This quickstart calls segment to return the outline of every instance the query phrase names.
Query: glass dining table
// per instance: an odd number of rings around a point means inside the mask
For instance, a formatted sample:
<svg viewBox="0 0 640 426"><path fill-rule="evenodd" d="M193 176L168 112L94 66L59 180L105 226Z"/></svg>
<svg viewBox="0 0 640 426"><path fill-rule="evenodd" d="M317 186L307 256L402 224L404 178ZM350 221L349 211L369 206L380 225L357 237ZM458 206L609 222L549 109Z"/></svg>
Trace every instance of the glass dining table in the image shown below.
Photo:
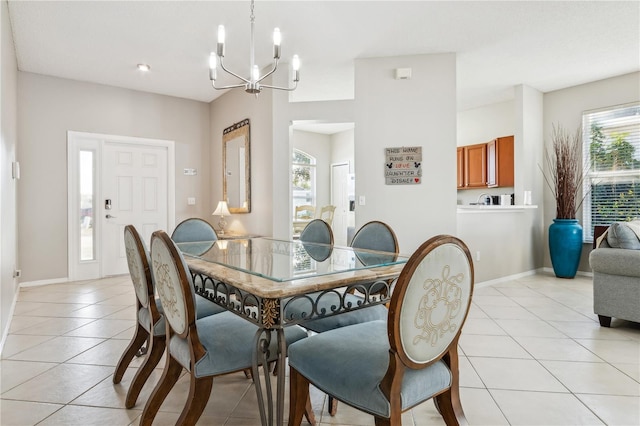
<svg viewBox="0 0 640 426"><path fill-rule="evenodd" d="M388 302L394 281L399 275L408 257L392 253L306 242L264 238L257 238L178 243L193 277L195 292L258 326L255 341L256 355L252 366L262 425L274 425L274 406L277 425L281 425L284 417L284 398L286 347L283 328L326 316L340 314ZM265 353L274 334L278 344L278 360L276 397L274 402ZM359 303L348 302L345 294L354 293L362 296ZM259 365L264 367L265 395L260 384ZM294 313L289 312L294 303L297 308ZM375 288L376 294L370 294L370 288Z"/></svg>

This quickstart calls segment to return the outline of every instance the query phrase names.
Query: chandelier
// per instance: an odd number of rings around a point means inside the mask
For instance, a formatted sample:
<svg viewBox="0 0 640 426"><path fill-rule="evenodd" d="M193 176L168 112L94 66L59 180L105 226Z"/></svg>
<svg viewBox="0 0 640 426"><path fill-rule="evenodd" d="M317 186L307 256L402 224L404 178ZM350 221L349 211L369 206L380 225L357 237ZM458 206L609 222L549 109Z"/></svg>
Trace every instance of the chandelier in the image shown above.
<svg viewBox="0 0 640 426"><path fill-rule="evenodd" d="M217 51L210 54L209 69L209 77L212 83L213 88L219 90L238 88L243 88L248 93L258 95L263 88L291 91L296 89L299 78L299 72L300 62L298 56L294 55L292 59L293 75L293 87L283 87L261 84L263 80L271 75L276 71L280 57L280 52L281 34L279 29L275 28L273 34L273 57L274 61L272 69L261 77L258 65L255 62L254 23L255 25L254 6L254 0L251 0L250 9L250 61L249 78L245 78L227 69L224 64L225 50L225 30L223 25L219 25L218 32ZM225 86L216 86L217 72L217 66L218 62L222 70L242 81L242 83Z"/></svg>

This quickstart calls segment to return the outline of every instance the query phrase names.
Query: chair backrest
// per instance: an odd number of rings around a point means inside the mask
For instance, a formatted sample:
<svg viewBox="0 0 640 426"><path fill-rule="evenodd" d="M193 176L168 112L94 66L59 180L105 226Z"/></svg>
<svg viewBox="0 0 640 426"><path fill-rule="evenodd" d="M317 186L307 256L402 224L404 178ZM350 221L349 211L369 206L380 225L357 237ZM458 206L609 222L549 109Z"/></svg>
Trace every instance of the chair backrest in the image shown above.
<svg viewBox="0 0 640 426"><path fill-rule="evenodd" d="M190 328L195 326L196 315L195 310L195 294L193 290L193 285L190 273L182 255L170 237L163 231L155 231L151 239L151 252L152 272L165 317L174 333L185 339L189 333Z"/></svg>
<svg viewBox="0 0 640 426"><path fill-rule="evenodd" d="M372 221L365 224L357 231L352 240L350 246L354 248L358 248L398 253L399 249L397 238L394 232L389 225L380 221Z"/></svg>
<svg viewBox="0 0 640 426"><path fill-rule="evenodd" d="M176 243L187 242L214 241L217 240L217 235L213 227L207 222L199 218L189 218L178 224L171 235L171 239Z"/></svg>
<svg viewBox="0 0 640 426"><path fill-rule="evenodd" d="M403 269L395 287L389 307L388 322L388 330L391 350L397 354L404 365L415 369L424 368L443 357L457 343L470 306L474 284L474 272L472 260L467 246L460 239L446 235L439 235L428 240L413 254Z"/></svg>
<svg viewBox="0 0 640 426"><path fill-rule="evenodd" d="M314 260L318 262L323 262L329 258L333 250L333 245L323 245L312 243L302 241L302 245L308 255Z"/></svg>
<svg viewBox="0 0 640 426"><path fill-rule="evenodd" d="M295 211L295 219L313 219L315 216L315 206L311 205L299 205L301 206L296 206Z"/></svg>
<svg viewBox="0 0 640 426"><path fill-rule="evenodd" d="M306 225L300 235L300 241L304 242L315 243L320 243L333 245L334 239L332 230L330 226L324 221L320 219L314 219Z"/></svg>
<svg viewBox="0 0 640 426"><path fill-rule="evenodd" d="M329 224L331 227L336 207L333 205L328 205L322 207L319 215L318 218L323 220Z"/></svg>
<svg viewBox="0 0 640 426"><path fill-rule="evenodd" d="M124 241L128 267L135 291L138 302L141 307L148 308L150 304L150 300L154 300L154 291L152 277L150 267L149 253L144 242L136 228L132 225L127 225L124 229Z"/></svg>

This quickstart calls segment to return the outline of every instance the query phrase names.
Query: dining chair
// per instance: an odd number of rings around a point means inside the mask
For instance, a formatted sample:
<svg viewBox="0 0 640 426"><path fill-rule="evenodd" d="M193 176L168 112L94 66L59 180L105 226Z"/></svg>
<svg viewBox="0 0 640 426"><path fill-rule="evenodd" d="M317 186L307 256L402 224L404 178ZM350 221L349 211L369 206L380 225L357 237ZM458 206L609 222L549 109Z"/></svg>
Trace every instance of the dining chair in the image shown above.
<svg viewBox="0 0 640 426"><path fill-rule="evenodd" d="M423 243L410 258L400 274L391 298L387 320L362 323L317 334L289 346L290 386L289 425L300 425L304 407L309 398L309 384L313 385L349 405L374 416L376 425L401 425L401 413L431 398L447 425L467 424L459 394L459 374L458 341L470 307L474 284L474 268L468 248L462 241L453 236L439 235Z"/></svg>
<svg viewBox="0 0 640 426"><path fill-rule="evenodd" d="M329 224L329 226L332 226L332 223L336 206L332 205L327 205L322 207L318 216L318 218L323 220Z"/></svg>
<svg viewBox="0 0 640 426"><path fill-rule="evenodd" d="M351 246L357 249L365 249L383 251L397 254L399 250L397 239L393 230L385 223L378 221L372 221L362 226L353 238ZM366 308L313 320L303 324L304 327L318 333L346 326L368 321L383 320L387 318L387 310L382 304ZM319 297L321 293L315 293L318 312L333 312L340 306L340 296L332 291ZM285 314L298 318L304 314L303 310L308 310L308 304L303 300L291 302L285 309ZM369 291L368 297L373 294L386 292L391 283L365 283L360 286L364 292ZM344 304L348 306L358 306L363 303L365 297L352 293L344 294ZM363 254L361 261L366 262ZM304 241L302 235L300 241Z"/></svg>
<svg viewBox="0 0 640 426"><path fill-rule="evenodd" d="M188 218L177 225L171 236L172 240L177 243L190 242L213 241L218 239L217 235L211 224L200 218Z"/></svg>
<svg viewBox="0 0 640 426"><path fill-rule="evenodd" d="M350 246L355 249L374 250L397 254L400 250L395 233L389 225L380 221L370 221L359 228L352 240ZM318 333L360 323L386 319L388 314L386 307L382 305L378 305L370 307L310 321L303 326ZM345 303L351 306L357 306L363 303L365 298L378 294L382 294L386 296L392 282L384 282L364 283L360 285L363 293L369 293L362 296L353 292L344 295ZM340 305L338 296L329 292L317 301L317 310L328 312ZM337 401L329 394L327 407L330 415L334 416L337 411ZM369 254L375 262L376 254L364 252L359 255L359 260L363 263L367 264Z"/></svg>
<svg viewBox="0 0 640 426"><path fill-rule="evenodd" d="M355 234L350 244L351 248L381 251L399 254L399 247L397 238L392 228L386 223L379 221L370 221L362 226ZM374 285L368 287L369 294L385 293L389 287L381 284Z"/></svg>
<svg viewBox="0 0 640 426"><path fill-rule="evenodd" d="M137 323L133 338L122 355L116 367L113 379L114 384L120 383L127 368L135 356L147 355L138 369L129 387L125 401L126 408L132 408L135 404L142 388L153 370L157 365L165 349L165 323L162 307L159 300L155 296L155 288L150 266L149 253L143 239L133 225L127 225L124 230L124 237L126 256L131 279L135 290L136 300ZM199 318L222 312L225 309L199 296L196 299L196 311Z"/></svg>
<svg viewBox="0 0 640 426"><path fill-rule="evenodd" d="M295 207L294 215L293 228L293 234L297 236L304 228L308 222L312 220L315 216L316 211L315 206L311 205L301 205Z"/></svg>
<svg viewBox="0 0 640 426"><path fill-rule="evenodd" d="M217 234L211 224L204 220L199 218L188 218L179 223L175 228L171 235L171 239L177 243L201 243L202 245L196 248L192 246L190 249L190 253L195 254L196 250L201 249L202 253L205 252L213 246L213 242L219 239L218 238ZM195 283L196 287L205 287L205 286L200 277L197 277Z"/></svg>
<svg viewBox="0 0 640 426"><path fill-rule="evenodd" d="M214 377L247 369L253 365L252 361L256 348L255 339L259 331L258 326L232 312L225 312L215 315L198 319L195 310L195 295L192 279L183 256L175 244L164 231L157 231L152 235L151 244L152 271L168 326L166 330L167 348L167 356L162 376L152 392L144 408L140 425L151 425L160 407L185 368L190 377L190 388L186 403L176 424L181 425L194 425L201 415L209 399L213 384ZM284 329L286 345L306 337L306 333L299 327L295 326ZM277 339L271 339L266 362L275 360L278 355Z"/></svg>
<svg viewBox="0 0 640 426"><path fill-rule="evenodd" d="M315 206L311 205L299 205L301 206L296 206L295 211L295 219L313 219L315 216Z"/></svg>
<svg viewBox="0 0 640 426"><path fill-rule="evenodd" d="M334 240L333 231L328 223L321 219L314 219L306 225L300 234L300 242L317 243L333 245Z"/></svg>

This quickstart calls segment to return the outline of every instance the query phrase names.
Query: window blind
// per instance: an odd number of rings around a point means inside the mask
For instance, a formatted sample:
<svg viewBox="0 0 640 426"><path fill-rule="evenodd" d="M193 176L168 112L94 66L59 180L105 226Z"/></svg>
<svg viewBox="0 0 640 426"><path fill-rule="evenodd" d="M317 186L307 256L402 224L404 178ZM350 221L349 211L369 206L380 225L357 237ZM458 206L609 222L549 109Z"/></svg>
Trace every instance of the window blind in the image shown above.
<svg viewBox="0 0 640 426"><path fill-rule="evenodd" d="M633 103L583 113L583 150L584 164L588 165L583 191L587 194L583 206L583 238L585 242L593 242L593 230L596 225L608 225L617 221L627 221L640 217L640 103Z"/></svg>

